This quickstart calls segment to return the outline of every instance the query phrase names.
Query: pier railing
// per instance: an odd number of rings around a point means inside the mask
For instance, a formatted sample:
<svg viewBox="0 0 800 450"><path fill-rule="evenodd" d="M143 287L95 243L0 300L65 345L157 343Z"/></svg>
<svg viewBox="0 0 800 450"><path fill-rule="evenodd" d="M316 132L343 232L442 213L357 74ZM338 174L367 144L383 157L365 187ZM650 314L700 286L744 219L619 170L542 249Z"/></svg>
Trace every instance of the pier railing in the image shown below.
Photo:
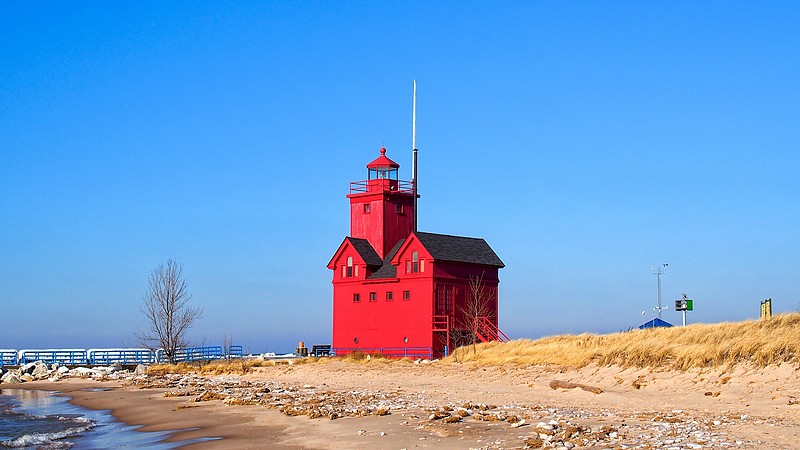
<svg viewBox="0 0 800 450"><path fill-rule="evenodd" d="M0 367L5 366L12 365L17 365L17 350L7 349L2 349L0 352Z"/></svg>
<svg viewBox="0 0 800 450"><path fill-rule="evenodd" d="M49 364L71 365L88 364L86 349L46 349L44 350L22 350L18 352L18 364L26 364L31 362L40 361Z"/></svg>
<svg viewBox="0 0 800 450"><path fill-rule="evenodd" d="M87 354L90 364L99 365L109 365L117 363L126 364L150 364L154 362L154 353L148 349L89 349Z"/></svg>
<svg viewBox="0 0 800 450"><path fill-rule="evenodd" d="M173 361L178 362L206 361L225 358L221 346L204 346L202 347L194 347L177 349ZM156 353L156 361L163 363L168 361L167 355L163 349L159 349Z"/></svg>
<svg viewBox="0 0 800 450"><path fill-rule="evenodd" d="M168 362L163 349L154 351L142 348L107 348L103 349L28 349L21 350L11 349L0 349L0 366L16 366L38 361L48 364L55 364L71 366L80 365L108 365L119 363L126 365L141 364L145 365L157 362ZM243 358L243 346L232 345L227 348L226 354L221 346L204 346L184 348L176 350L175 361L180 362L206 361L225 358Z"/></svg>
<svg viewBox="0 0 800 450"><path fill-rule="evenodd" d="M243 347L239 345L232 345L228 347L227 357L230 358L242 358L243 356Z"/></svg>

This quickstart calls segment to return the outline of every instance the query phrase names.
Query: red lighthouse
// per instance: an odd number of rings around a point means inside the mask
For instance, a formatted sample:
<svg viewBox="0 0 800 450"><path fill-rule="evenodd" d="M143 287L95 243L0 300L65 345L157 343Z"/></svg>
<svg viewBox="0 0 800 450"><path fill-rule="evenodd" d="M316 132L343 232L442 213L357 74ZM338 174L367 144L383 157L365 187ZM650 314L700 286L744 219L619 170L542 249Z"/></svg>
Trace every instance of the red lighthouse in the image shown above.
<svg viewBox="0 0 800 450"><path fill-rule="evenodd" d="M381 148L379 157L367 165L368 179L350 183L350 236L346 237L328 264L333 273L333 348L339 356L353 351L378 352L391 356L438 357L456 346L476 341L498 340L506 338L497 327L498 269L505 266L484 239L414 231L414 193L412 183L398 179L399 164L386 157L386 148Z"/></svg>

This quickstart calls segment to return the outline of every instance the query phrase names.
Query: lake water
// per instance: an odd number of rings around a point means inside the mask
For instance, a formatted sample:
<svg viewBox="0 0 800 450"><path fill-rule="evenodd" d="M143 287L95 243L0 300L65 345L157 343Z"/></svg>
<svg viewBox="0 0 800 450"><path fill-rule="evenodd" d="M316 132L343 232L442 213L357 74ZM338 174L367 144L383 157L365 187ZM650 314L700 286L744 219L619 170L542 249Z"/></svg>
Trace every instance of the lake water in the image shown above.
<svg viewBox="0 0 800 450"><path fill-rule="evenodd" d="M0 389L0 448L45 449L98 449L123 448L171 449L189 443L185 441L179 443L170 443L162 442L172 433L168 432L141 432L135 427L116 421L108 411L97 411L81 408L68 403L67 398L57 396L50 392L15 389Z"/></svg>

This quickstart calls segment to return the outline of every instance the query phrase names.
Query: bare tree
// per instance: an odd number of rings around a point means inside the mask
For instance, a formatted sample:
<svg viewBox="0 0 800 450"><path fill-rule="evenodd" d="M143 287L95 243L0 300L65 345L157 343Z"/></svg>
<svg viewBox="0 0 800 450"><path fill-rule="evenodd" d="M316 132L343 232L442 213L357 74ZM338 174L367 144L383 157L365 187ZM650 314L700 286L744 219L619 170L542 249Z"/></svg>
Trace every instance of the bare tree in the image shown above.
<svg viewBox="0 0 800 450"><path fill-rule="evenodd" d="M141 345L150 348L162 348L170 364L175 364L176 349L186 346L185 333L202 314L202 308L189 305L192 296L182 275L182 266L170 258L166 263L159 265L150 275L148 288L145 294L143 303L140 309L146 316L150 324L150 331L136 334Z"/></svg>
<svg viewBox="0 0 800 450"><path fill-rule="evenodd" d="M468 285L467 299L461 308L461 327L464 331L462 339L466 337L467 343L471 343L473 350L475 354L477 344L481 329L481 321L494 315L494 310L490 305L494 297L493 291L485 286L483 279L483 273L479 276L471 276Z"/></svg>

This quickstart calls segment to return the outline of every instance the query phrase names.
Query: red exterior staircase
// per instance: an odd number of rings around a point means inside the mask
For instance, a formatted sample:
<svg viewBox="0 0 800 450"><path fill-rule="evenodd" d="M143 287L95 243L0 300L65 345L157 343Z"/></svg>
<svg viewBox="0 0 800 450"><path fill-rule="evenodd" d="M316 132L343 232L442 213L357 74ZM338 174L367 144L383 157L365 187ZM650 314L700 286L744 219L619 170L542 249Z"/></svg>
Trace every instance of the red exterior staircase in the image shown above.
<svg viewBox="0 0 800 450"><path fill-rule="evenodd" d="M477 338L482 342L496 341L503 342L507 342L511 340L487 317L483 316L477 318L476 330Z"/></svg>

